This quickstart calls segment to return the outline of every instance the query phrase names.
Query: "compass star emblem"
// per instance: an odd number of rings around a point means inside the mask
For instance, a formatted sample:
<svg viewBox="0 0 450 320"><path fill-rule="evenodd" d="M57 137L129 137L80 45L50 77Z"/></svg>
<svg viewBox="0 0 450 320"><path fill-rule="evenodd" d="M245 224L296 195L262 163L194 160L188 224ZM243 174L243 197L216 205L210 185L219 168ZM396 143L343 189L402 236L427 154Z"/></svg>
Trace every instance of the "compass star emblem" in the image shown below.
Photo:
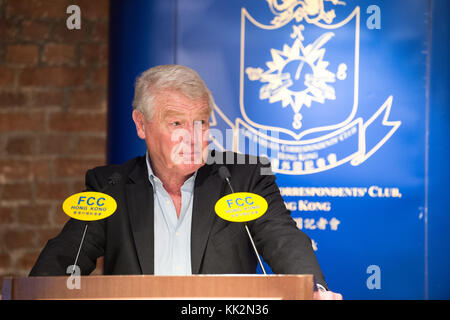
<svg viewBox="0 0 450 320"><path fill-rule="evenodd" d="M303 106L311 107L313 101L323 104L326 99L332 100L336 100L335 90L330 84L336 82L336 75L332 72L328 70L329 62L325 61L324 57L326 50L323 46L334 36L334 32L327 32L323 34L312 43L305 46L303 44L304 38L302 34L304 27L303 25L293 25L293 31L290 36L295 39L292 46L284 45L282 50L271 49L272 61L266 62L267 70L249 67L244 70L251 81L259 80L263 84L260 89L259 96L260 100L267 99L270 103L281 102L283 108L291 105L294 115L292 126L296 129L302 128L301 122L302 116L300 112ZM338 69L337 76L339 80L345 79L346 64L341 64Z"/></svg>

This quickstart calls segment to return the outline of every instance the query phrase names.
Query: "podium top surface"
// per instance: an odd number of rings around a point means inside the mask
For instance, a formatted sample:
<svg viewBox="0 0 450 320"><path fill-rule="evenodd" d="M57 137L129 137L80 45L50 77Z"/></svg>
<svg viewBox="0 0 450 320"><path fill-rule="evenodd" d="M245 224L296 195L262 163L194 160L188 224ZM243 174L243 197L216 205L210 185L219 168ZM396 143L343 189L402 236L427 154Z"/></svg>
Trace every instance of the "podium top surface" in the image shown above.
<svg viewBox="0 0 450 320"><path fill-rule="evenodd" d="M25 300L44 299L275 299L294 300L313 299L313 275L239 275L209 275L175 276L134 275L96 276L68 276L48 277L4 278L2 292L3 299Z"/></svg>

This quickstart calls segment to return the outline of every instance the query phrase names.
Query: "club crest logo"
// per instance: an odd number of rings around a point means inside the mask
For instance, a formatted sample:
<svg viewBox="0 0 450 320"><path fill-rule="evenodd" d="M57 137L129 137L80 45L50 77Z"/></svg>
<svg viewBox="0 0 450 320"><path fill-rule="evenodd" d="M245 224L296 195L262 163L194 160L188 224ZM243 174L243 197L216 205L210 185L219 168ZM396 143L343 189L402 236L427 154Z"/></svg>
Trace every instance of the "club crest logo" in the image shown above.
<svg viewBox="0 0 450 320"><path fill-rule="evenodd" d="M356 7L345 17L337 16L334 7L345 6L345 2L336 0L266 0L273 17L265 22L258 21L243 7L241 11L240 69L239 103L240 115L231 121L217 105L213 117L213 126L220 117L233 131L233 151L269 156L272 163L272 171L279 173L297 175L315 173L331 169L348 162L355 166L361 164L382 146L400 126L401 122L388 120L394 96L388 96L382 106L368 119L358 118L359 98L360 7ZM366 146L366 137L373 134L377 142ZM216 143L217 147L225 149L220 143Z"/></svg>

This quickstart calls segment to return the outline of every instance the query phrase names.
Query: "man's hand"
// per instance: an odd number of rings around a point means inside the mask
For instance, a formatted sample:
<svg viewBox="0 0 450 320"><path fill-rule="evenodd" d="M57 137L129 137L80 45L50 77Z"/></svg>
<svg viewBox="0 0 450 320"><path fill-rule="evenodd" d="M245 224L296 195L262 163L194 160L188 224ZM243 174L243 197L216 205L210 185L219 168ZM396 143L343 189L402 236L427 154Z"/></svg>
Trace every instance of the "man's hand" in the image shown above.
<svg viewBox="0 0 450 320"><path fill-rule="evenodd" d="M343 300L343 298L341 294L332 292L333 291L315 291L313 297L314 300Z"/></svg>

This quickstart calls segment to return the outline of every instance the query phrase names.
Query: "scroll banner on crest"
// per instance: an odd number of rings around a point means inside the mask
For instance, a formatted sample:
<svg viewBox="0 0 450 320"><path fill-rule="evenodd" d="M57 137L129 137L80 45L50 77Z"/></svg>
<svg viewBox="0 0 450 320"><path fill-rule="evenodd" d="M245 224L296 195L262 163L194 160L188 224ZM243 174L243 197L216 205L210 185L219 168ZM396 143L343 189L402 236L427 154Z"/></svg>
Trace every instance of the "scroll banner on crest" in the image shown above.
<svg viewBox="0 0 450 320"><path fill-rule="evenodd" d="M358 118L347 125L312 141L299 144L272 138L272 136L257 130L238 120L236 124L238 134L237 141L237 152L245 153L252 150L264 151L263 155L269 156L273 172L285 174L311 174L327 170L348 162L355 166L361 164L385 143L400 125L401 121L391 121L387 120L392 102L391 96L380 109L368 120L364 123L362 118ZM381 136L375 145L366 145L366 135Z"/></svg>

